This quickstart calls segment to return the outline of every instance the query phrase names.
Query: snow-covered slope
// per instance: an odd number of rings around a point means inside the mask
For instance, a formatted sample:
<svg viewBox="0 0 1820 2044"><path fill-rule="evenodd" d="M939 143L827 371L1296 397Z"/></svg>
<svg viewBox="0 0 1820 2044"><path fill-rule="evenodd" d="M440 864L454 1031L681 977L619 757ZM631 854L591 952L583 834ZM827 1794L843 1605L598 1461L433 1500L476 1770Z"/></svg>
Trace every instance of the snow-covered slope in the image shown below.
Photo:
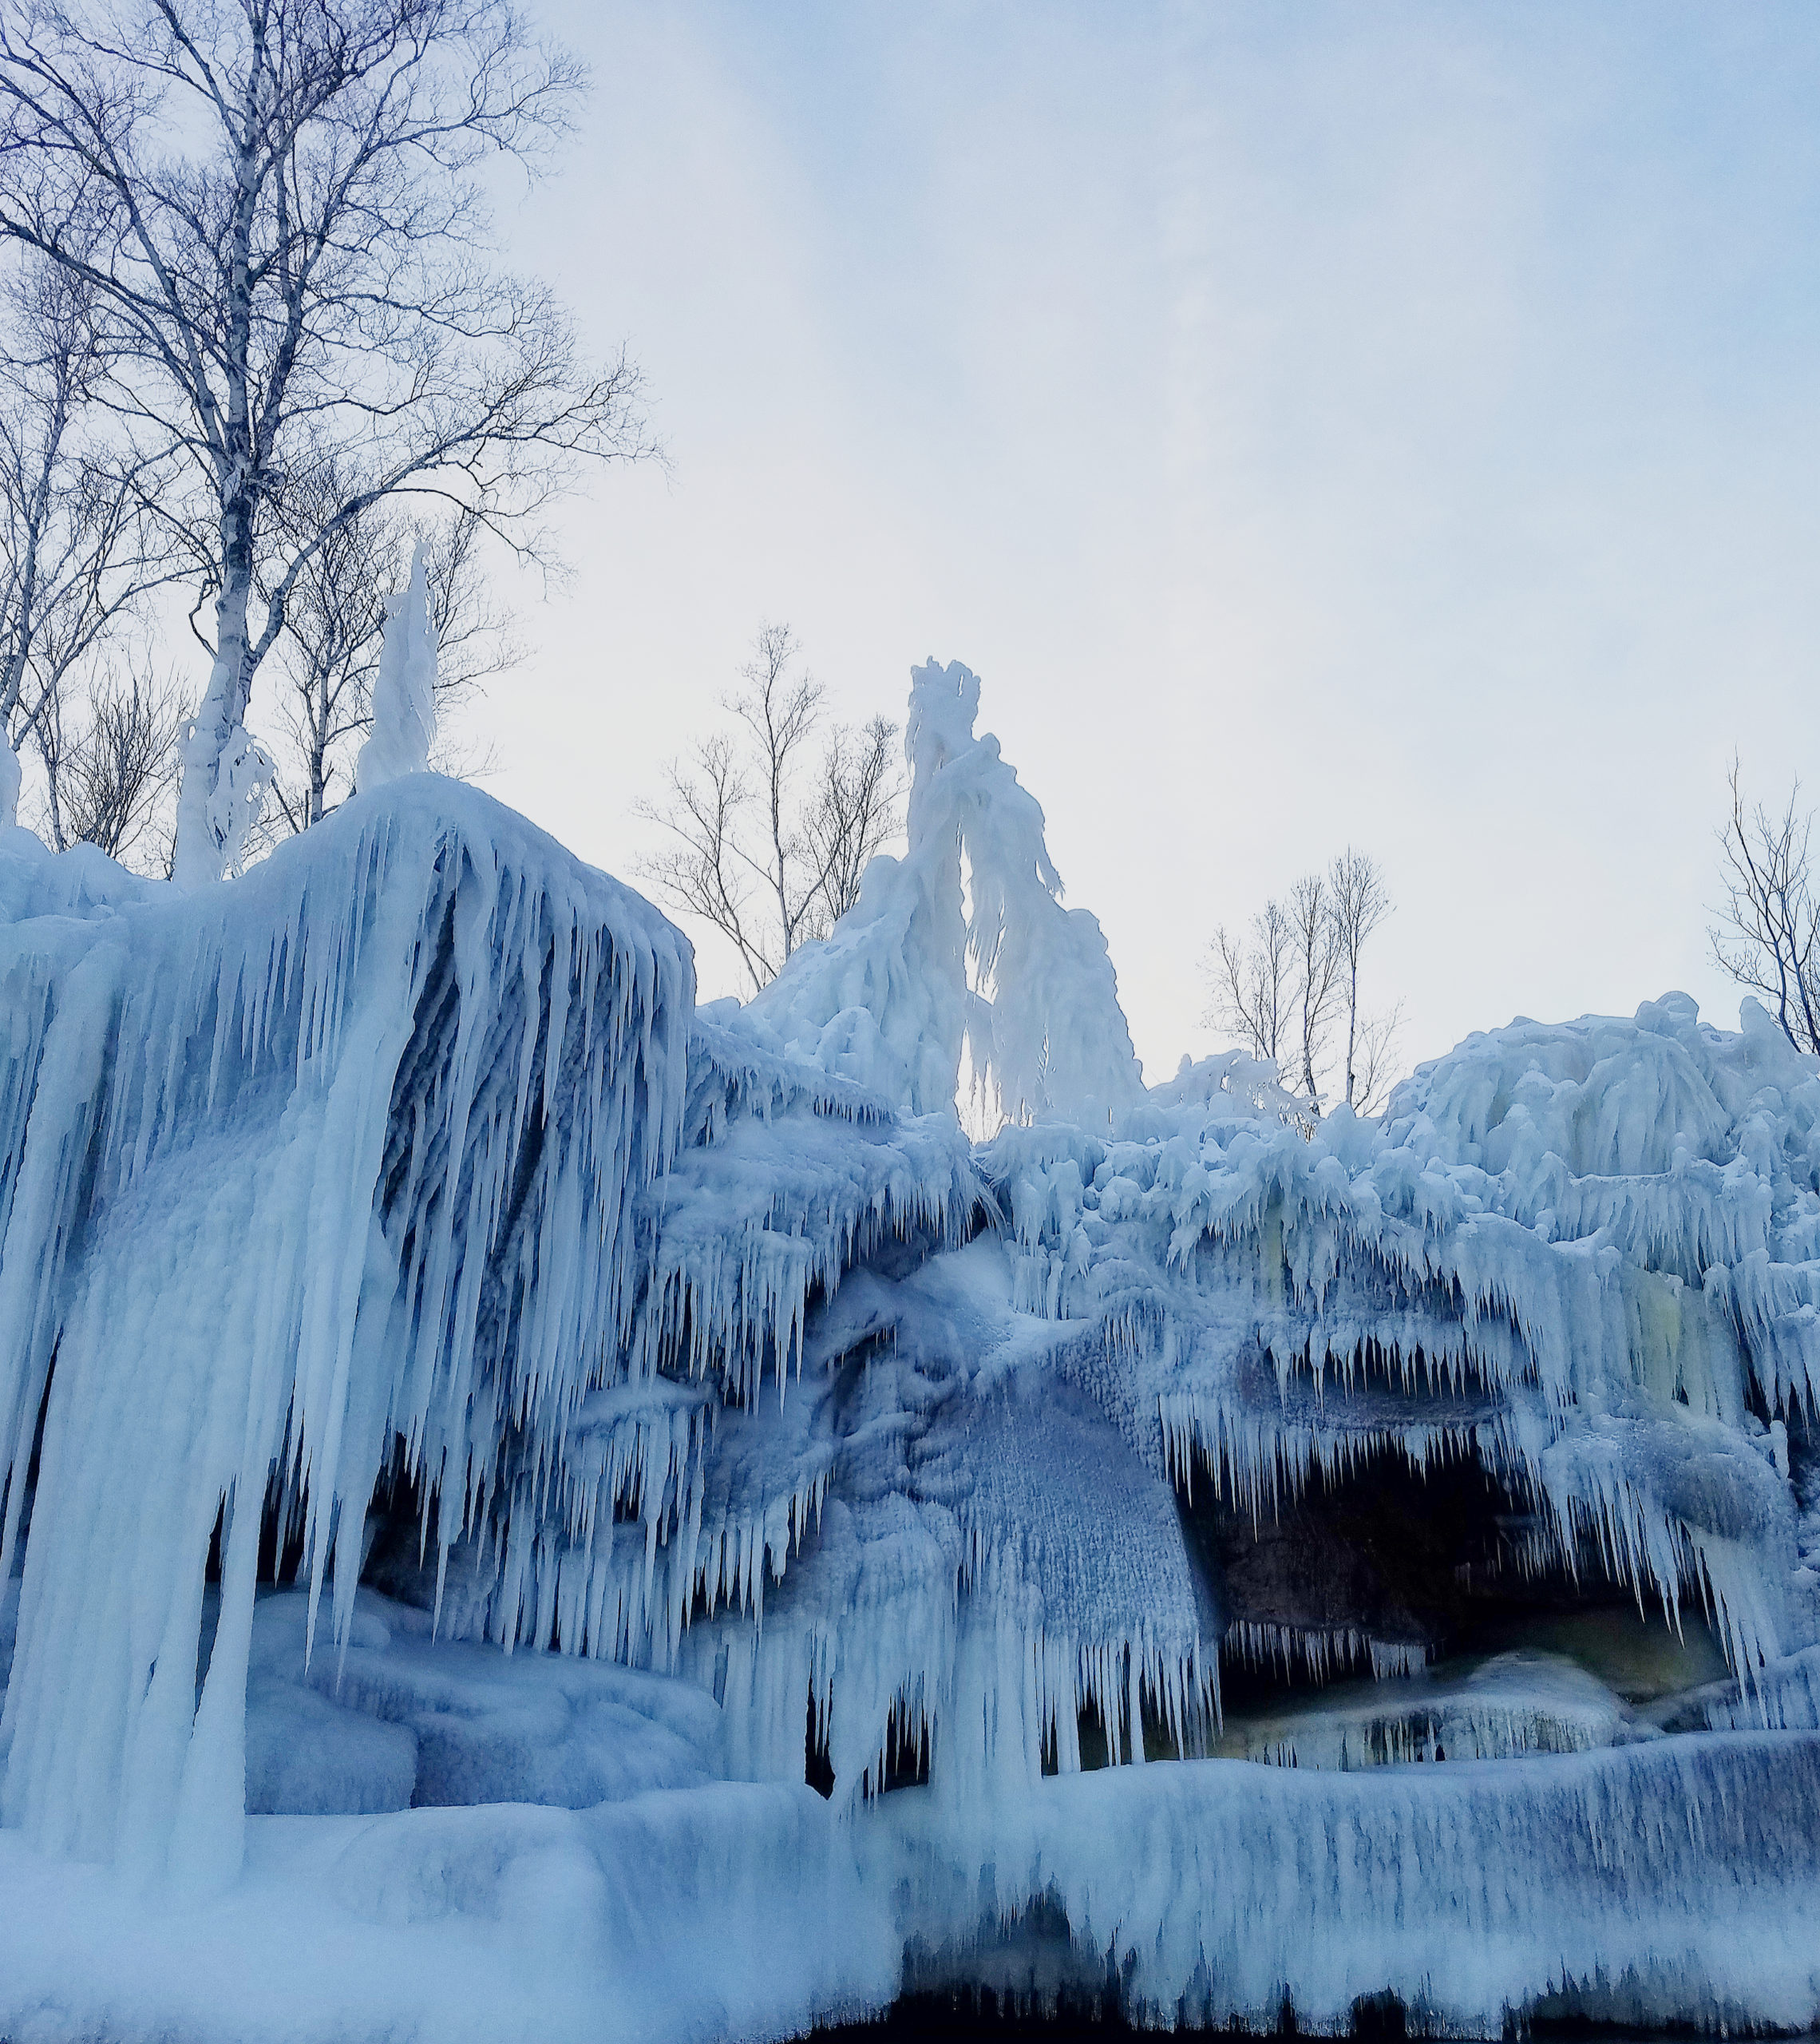
<svg viewBox="0 0 1820 2044"><path fill-rule="evenodd" d="M1264 1068L1229 1054L1143 1087L1097 925L1062 905L1038 807L975 722L978 680L932 662L914 676L909 849L872 868L858 908L750 1005L695 1009L689 946L650 906L477 793L417 773L373 787L242 879L192 896L0 836L0 1444L6 1473L0 2027L38 2008L69 2034L758 2036L883 2003L904 1981L1118 1990L1146 2017L1346 2027L1359 2000L1390 1993L1442 2028L1491 2034L1529 2013L1794 2026L1820 2018L1820 1576L1810 1416L1820 1381L1820 1075L1747 1003L1739 1034L1712 1029L1676 994L1613 1018L1478 1035L1404 1083L1381 1121L1308 1117ZM992 1142L969 1146L954 1105L967 1074L1007 1117Z"/></svg>

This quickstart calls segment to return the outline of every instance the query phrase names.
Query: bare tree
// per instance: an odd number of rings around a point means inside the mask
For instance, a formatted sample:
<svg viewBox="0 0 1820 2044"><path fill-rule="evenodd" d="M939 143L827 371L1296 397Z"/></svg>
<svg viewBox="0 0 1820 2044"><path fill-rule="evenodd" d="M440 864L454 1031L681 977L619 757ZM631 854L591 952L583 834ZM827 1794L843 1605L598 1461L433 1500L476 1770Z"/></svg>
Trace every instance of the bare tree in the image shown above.
<svg viewBox="0 0 1820 2044"><path fill-rule="evenodd" d="M1365 944L1391 911L1392 905L1380 870L1371 856L1347 847L1332 863L1327 881L1335 943L1346 1016L1345 1103L1363 1113L1376 1088L1370 1079L1395 1033L1396 1016L1389 1017L1387 1025L1363 1021L1359 1003L1359 969ZM1361 1083L1361 1051L1367 1083Z"/></svg>
<svg viewBox="0 0 1820 2044"><path fill-rule="evenodd" d="M1315 1068L1324 1050L1340 985L1339 955L1332 900L1323 875L1311 873L1300 877L1291 889L1288 912L1294 952L1301 1087L1318 1116L1320 1091Z"/></svg>
<svg viewBox="0 0 1820 2044"><path fill-rule="evenodd" d="M48 699L36 728L45 769L44 820L49 840L60 852L77 843L93 844L112 858L160 874L168 868L169 819L164 813L177 779L176 741L188 710L173 680L159 681L142 665L108 671L88 690L81 723L70 729L71 707L61 694Z"/></svg>
<svg viewBox="0 0 1820 2044"><path fill-rule="evenodd" d="M1348 1103L1359 1115L1371 1116L1382 1112L1399 1067L1399 1045L1403 1012L1401 1000L1387 1009L1362 1018L1359 1023L1354 1051L1354 1096Z"/></svg>
<svg viewBox="0 0 1820 2044"><path fill-rule="evenodd" d="M442 707L457 702L518 657L508 620L492 607L477 545L484 530L479 520L463 512L424 529L383 502L340 525L311 558L287 600L285 630L272 656L287 738L271 790L285 831L300 831L321 821L351 789L354 741L370 727L372 691L390 594L407 580L413 548L421 539L438 646L437 696Z"/></svg>
<svg viewBox="0 0 1820 2044"><path fill-rule="evenodd" d="M1237 1039L1252 1056L1281 1069L1290 1039L1295 997L1293 936L1289 917L1279 902L1272 898L1251 921L1248 939L1232 936L1223 925L1217 930L1214 961L1215 1002L1208 1020Z"/></svg>
<svg viewBox="0 0 1820 2044"><path fill-rule="evenodd" d="M1715 962L1738 983L1766 996L1782 1031L1798 1051L1820 1054L1820 905L1814 895L1809 866L1812 816L1798 812L1799 782L1795 782L1782 813L1774 815L1760 804L1748 806L1742 789L1741 766L1735 757L1728 778L1731 809L1719 836L1723 850L1721 922L1708 931Z"/></svg>
<svg viewBox="0 0 1820 2044"><path fill-rule="evenodd" d="M54 725L69 715L67 696L122 620L172 567L144 516L143 493L149 480L142 465L117 459L117 450L97 442L93 432L95 389L103 374L89 294L83 284L49 264L31 260L10 278L4 296L5 341L0 343L0 824L14 821L20 787L19 751L31 737L48 763Z"/></svg>
<svg viewBox="0 0 1820 2044"><path fill-rule="evenodd" d="M1327 874L1306 873L1295 881L1284 902L1272 898L1252 919L1245 938L1218 929L1210 961L1214 997L1206 1020L1238 1040L1253 1057L1272 1063L1305 1100L1309 1115L1318 1119L1326 1052L1335 1024L1343 1015L1345 1103L1359 1114L1374 1111L1391 1075L1401 1006L1371 1017L1359 1006L1360 963L1366 942L1391 910L1379 869L1368 856L1348 850L1334 861Z"/></svg>
<svg viewBox="0 0 1820 2044"><path fill-rule="evenodd" d="M769 984L801 942L824 936L857 898L864 866L897 829L899 793L891 763L896 726L876 718L857 731L837 726L818 758L812 746L822 721L825 691L797 664L797 646L788 625L770 624L759 632L753 659L741 671L746 687L726 703L739 730L702 739L689 763L673 763L667 801L640 808L675 841L642 862L642 869L678 911L705 920L734 944L754 991Z"/></svg>
<svg viewBox="0 0 1820 2044"><path fill-rule="evenodd" d="M829 738L816 793L804 823L811 867L821 873L821 923L829 928L857 903L865 865L896 828L892 774L897 726L884 717L875 717L856 731L838 726Z"/></svg>
<svg viewBox="0 0 1820 2044"><path fill-rule="evenodd" d="M198 592L192 624L212 603L211 676L184 748L176 875L187 886L219 875L240 831L229 800L246 785L245 716L254 675L279 639L295 585L345 526L382 499L406 493L461 506L524 553L539 549L538 514L580 457L617 460L650 452L638 410L638 374L623 355L597 372L584 367L568 320L547 290L495 268L481 177L489 159L534 168L566 128L584 77L571 57L535 38L510 0L0 0L0 234L39 252L88 286L105 331L106 401L139 446L175 448L190 485L157 505L193 555ZM333 462L345 480L306 524L283 513Z"/></svg>

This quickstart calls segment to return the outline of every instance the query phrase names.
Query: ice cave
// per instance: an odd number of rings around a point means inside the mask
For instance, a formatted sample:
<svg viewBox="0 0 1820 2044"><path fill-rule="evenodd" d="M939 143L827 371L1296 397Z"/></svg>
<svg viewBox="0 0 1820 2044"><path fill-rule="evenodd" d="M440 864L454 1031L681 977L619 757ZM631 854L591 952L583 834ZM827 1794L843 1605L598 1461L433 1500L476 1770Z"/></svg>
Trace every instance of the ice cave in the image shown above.
<svg viewBox="0 0 1820 2044"><path fill-rule="evenodd" d="M239 877L187 894L14 829L0 838L0 1451L5 1466L0 2030L6 2037L760 2040L878 2014L902 1994L984 1991L1038 2010L1080 1994L1141 2025L1346 2034L1388 2007L1411 2034L1517 2038L1564 2022L1797 2032L1820 2022L1820 1080L1754 1002L1732 1033L1672 992L1624 1017L1495 1028L1414 1072L1377 1119L1307 1113L1268 1068L1228 1053L1144 1083L1098 924L1063 901L1038 804L979 724L979 680L932 660L912 676L907 850L872 862L858 905L751 1002L697 1004L690 945L655 909L477 790L426 773L421 718L376 730L356 798ZM964 1073L999 1133L970 1141L956 1103Z"/></svg>

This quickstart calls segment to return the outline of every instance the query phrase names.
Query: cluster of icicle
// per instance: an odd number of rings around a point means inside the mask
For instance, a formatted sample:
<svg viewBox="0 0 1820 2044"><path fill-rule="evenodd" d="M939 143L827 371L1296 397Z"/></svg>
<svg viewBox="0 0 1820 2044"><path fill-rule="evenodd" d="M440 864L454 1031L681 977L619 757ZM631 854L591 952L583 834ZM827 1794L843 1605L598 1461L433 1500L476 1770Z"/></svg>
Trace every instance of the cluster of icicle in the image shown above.
<svg viewBox="0 0 1820 2044"><path fill-rule="evenodd" d="M639 1281L635 1196L672 1159L681 1131L693 986L688 947L639 897L574 862L498 805L417 775L348 808L241 879L186 899L168 889L88 918L29 917L0 929L10 1055L0 1133L0 1442L8 1477L3 1567L20 1532L39 1405L50 1382L5 1725L4 1816L46 1848L114 1860L144 1879L208 1883L239 1865L246 1662L263 1512L301 1519L313 1597L332 1574L338 1630L350 1617L369 1496L398 1461L441 1497L444 1547L526 1468L558 1472L562 1442L593 1387L616 1376ZM204 1577L212 1541L220 1558L221 1610L199 1703L195 1689Z"/></svg>
<svg viewBox="0 0 1820 2044"><path fill-rule="evenodd" d="M1157 1414L1166 1464L1185 1487L1201 1479L1256 1519L1388 1452L1418 1470L1473 1451L1538 1514L1526 1566L1572 1559L1590 1539L1608 1571L1673 1608L1687 1594L1708 1602L1736 1666L1747 1675L1813 1638L1816 1581L1797 1563L1794 1511L1781 1415L1820 1388L1820 1077L1751 1002L1739 1035L1703 1026L1686 997L1672 994L1628 1020L1597 1018L1478 1035L1405 1083L1380 1123L1336 1111L1315 1130L1269 1107L1252 1112L1248 1075L1210 1060L1124 1114L1108 1136L1047 1124L1006 1131L982 1158L1025 1267L1043 1275L1019 1295L1029 1309L1104 1325L1137 1402Z"/></svg>
<svg viewBox="0 0 1820 2044"><path fill-rule="evenodd" d="M1098 925L1062 905L1038 807L976 721L977 678L932 663L914 675L908 850L869 869L858 906L748 1008L695 1012L688 945L651 908L481 797L413 773L378 787L238 882L186 898L0 843L0 1424L8 1473L6 1559L31 1513L0 1810L43 1844L201 1882L238 1863L242 1699L262 1519L301 1525L308 1581L345 1639L369 1499L407 1478L435 1527L433 1555L477 1571L480 1631L684 1674L721 1701L734 1772L803 1779L806 1716L843 1800L882 1785L893 1750L916 1749L952 1804L1081 1765L1083 1716L1117 1761L1198 1749L1217 1710L1215 1651L1403 1674L1413 1650L1349 1627L1322 1634L1221 1614L1186 1549L1177 1492L1206 1482L1256 1516L1389 1449L1419 1468L1470 1450L1536 1507L1535 1564L1599 1543L1608 1568L1662 1598L1708 1598L1740 1670L1784 1666L1815 1634L1776 1412L1820 1390L1820 1077L1749 1009L1742 1036L1706 1029L1678 996L1620 1020L1502 1030L1418 1072L1378 1123L1338 1111L1315 1127L1262 1066L1229 1055L1144 1090ZM995 1142L970 1151L955 1105L966 1071L1007 1118ZM222 1613L199 1705L193 1679L212 1548ZM36 1499L26 1480L49 1384Z"/></svg>

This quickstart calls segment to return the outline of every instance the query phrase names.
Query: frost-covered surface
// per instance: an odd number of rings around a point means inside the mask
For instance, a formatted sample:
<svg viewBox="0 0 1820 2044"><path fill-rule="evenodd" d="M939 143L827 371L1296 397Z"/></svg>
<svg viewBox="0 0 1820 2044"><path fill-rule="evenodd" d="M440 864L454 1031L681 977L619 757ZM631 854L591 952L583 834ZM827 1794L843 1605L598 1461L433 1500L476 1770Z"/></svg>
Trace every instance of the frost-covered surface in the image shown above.
<svg viewBox="0 0 1820 2044"><path fill-rule="evenodd" d="M426 771L435 735L438 647L430 607L423 545L420 542L413 551L410 579L405 590L388 599L380 655L373 688L371 727L356 759L356 784L365 793L409 774Z"/></svg>
<svg viewBox="0 0 1820 2044"><path fill-rule="evenodd" d="M1734 1035L1672 994L1636 1013L1478 1035L1404 1083L1381 1121L1308 1117L1265 1068L1228 1054L1143 1087L1097 925L1062 905L1039 808L976 723L977 679L931 663L914 677L909 847L871 869L860 905L754 1004L695 1008L688 945L651 907L481 795L414 771L376 786L239 881L188 895L0 833L0 1447L6 1467L0 2023L57 2034L759 2037L883 2003L905 1982L1105 1987L1146 2017L1345 2028L1359 1998L1392 1993L1436 2027L1490 2035L1533 2014L1797 2026L1819 2018L1820 1496L1810 1416L1820 1385L1820 1076L1749 1004ZM969 1145L954 1104L971 1083L1008 1116L991 1142Z"/></svg>
<svg viewBox="0 0 1820 2044"><path fill-rule="evenodd" d="M866 1083L915 1113L951 1111L963 1049L978 1083L1006 1115L1019 1119L1058 1112L1095 1127L1139 1095L1141 1081L1102 935L1090 913L1062 907L1062 883L1046 850L1043 810L1001 756L996 738L974 733L981 683L964 665L930 662L913 671L905 745L912 775L906 858L876 857L864 873L861 899L825 942L804 945L749 1011L754 1023L799 1057Z"/></svg>
<svg viewBox="0 0 1820 2044"><path fill-rule="evenodd" d="M1532 1753L1569 1753L1617 1744L1636 1735L1636 1721L1621 1699L1586 1670L1564 1657L1521 1652L1498 1655L1471 1669L1339 1685L1316 1703L1272 1713L1228 1716L1216 1752L1275 1765L1345 1770L1410 1762L1498 1759Z"/></svg>
<svg viewBox="0 0 1820 2044"><path fill-rule="evenodd" d="M890 1845L912 1868L932 1931L986 1902L979 1952L926 1938L916 1976L932 1985L975 1967L1015 1987L1020 1978L1122 1982L1126 2007L1152 2020L1269 2022L1290 1995L1298 2026L1344 2032L1358 2002L1391 1991L1430 2033L1497 2036L1507 2009L1653 2027L1694 2014L1707 2026L1810 2026L1820 1984L1820 1847L1811 1818L1820 1790L1820 1739L1760 1734L1686 1739L1557 1757L1339 1773L1210 1761L1074 1776L983 1824L962 1815L923 1827L907 1812ZM1064 1957L1003 1919L1040 1897L1064 1915L1073 1937Z"/></svg>
<svg viewBox="0 0 1820 2044"><path fill-rule="evenodd" d="M12 1472L2 1559L18 1541L37 1416L55 1357L3 1729L9 1750L0 1812L42 1848L116 1859L141 1880L212 1884L238 1864L245 1663L265 1507L301 1520L314 1584L336 1558L337 1630L350 1619L366 1500L394 1463L437 1475L455 1509L496 1521L527 1469L552 1474L556 1440L624 1338L640 1266L631 1237L632 1198L673 1154L681 1121L692 972L686 946L639 898L575 865L494 804L418 779L343 814L231 886L10 924L1 957L11 1038L0 1200L0 1446ZM223 1611L199 1705L193 1680L204 1571L218 1519Z"/></svg>

